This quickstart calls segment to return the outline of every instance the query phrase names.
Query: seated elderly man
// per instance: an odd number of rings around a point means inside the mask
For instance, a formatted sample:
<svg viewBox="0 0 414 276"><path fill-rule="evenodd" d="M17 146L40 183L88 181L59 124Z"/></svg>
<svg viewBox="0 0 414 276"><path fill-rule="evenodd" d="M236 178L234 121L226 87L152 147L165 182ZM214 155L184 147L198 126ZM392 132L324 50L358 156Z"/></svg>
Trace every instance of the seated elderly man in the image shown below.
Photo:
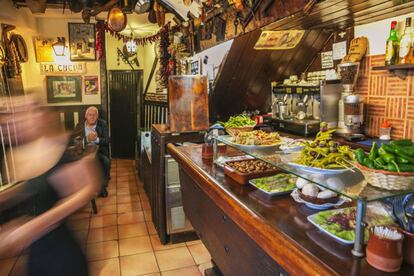
<svg viewBox="0 0 414 276"><path fill-rule="evenodd" d="M109 196L107 190L110 174L109 141L110 143L108 128L106 122L102 119L99 118L99 113L97 107L91 106L86 110L85 115L85 120L80 122L76 127L74 133L74 137L82 137L84 145L93 144L99 145L99 149L97 155L103 167L104 175L104 181L100 196L103 197Z"/></svg>

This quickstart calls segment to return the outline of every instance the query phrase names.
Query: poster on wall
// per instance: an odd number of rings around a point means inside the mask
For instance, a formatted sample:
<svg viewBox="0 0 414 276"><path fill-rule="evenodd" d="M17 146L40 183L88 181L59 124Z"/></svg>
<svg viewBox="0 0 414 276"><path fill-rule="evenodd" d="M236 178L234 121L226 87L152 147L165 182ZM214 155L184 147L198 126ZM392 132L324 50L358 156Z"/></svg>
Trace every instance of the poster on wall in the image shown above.
<svg viewBox="0 0 414 276"><path fill-rule="evenodd" d="M288 30L286 31L263 31L261 34L254 47L255 50L282 50L293 49L298 45L302 38L305 32L304 30Z"/></svg>
<svg viewBox="0 0 414 276"><path fill-rule="evenodd" d="M190 68L191 70L191 75L196 75L201 74L200 70L199 66L200 68L200 64L199 60L195 60L197 61L191 62L191 66L190 64L191 68Z"/></svg>
<svg viewBox="0 0 414 276"><path fill-rule="evenodd" d="M54 61L52 44L53 44L53 39L51 38L46 38L36 37L34 38L34 42L35 54L36 62L40 63L41 62L52 62Z"/></svg>
<svg viewBox="0 0 414 276"><path fill-rule="evenodd" d="M46 76L47 88L47 99L48 103L74 102L81 102L81 76Z"/></svg>
<svg viewBox="0 0 414 276"><path fill-rule="evenodd" d="M96 59L95 40L95 24L77 23L68 23L69 33L70 61L93 61Z"/></svg>
<svg viewBox="0 0 414 276"><path fill-rule="evenodd" d="M99 90L99 83L98 76L85 76L84 79L84 85L85 95L94 95L98 94Z"/></svg>
<svg viewBox="0 0 414 276"><path fill-rule="evenodd" d="M333 58L333 54L332 51L321 52L321 67L322 69L326 69L333 68L334 66Z"/></svg>

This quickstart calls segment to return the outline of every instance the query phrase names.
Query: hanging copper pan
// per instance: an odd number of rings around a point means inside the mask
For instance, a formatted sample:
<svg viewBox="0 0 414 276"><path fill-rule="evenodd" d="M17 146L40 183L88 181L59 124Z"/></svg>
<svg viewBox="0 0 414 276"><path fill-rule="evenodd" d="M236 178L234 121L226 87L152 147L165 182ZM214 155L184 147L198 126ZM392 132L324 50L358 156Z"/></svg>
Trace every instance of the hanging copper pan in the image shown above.
<svg viewBox="0 0 414 276"><path fill-rule="evenodd" d="M116 7L112 7L108 14L108 20L107 18L109 28L113 31L116 32L120 32L125 29L127 22L127 17L126 15L120 8Z"/></svg>

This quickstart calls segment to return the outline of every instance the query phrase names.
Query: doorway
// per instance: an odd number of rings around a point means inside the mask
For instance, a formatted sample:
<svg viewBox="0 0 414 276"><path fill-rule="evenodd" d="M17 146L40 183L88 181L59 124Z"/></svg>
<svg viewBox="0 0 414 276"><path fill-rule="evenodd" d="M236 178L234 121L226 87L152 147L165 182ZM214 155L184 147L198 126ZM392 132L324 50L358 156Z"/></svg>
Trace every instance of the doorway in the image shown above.
<svg viewBox="0 0 414 276"><path fill-rule="evenodd" d="M143 70L110 70L109 75L110 114L111 150L111 154L113 158L135 159L137 136L137 123L139 119L138 106L141 104L140 101L143 90Z"/></svg>

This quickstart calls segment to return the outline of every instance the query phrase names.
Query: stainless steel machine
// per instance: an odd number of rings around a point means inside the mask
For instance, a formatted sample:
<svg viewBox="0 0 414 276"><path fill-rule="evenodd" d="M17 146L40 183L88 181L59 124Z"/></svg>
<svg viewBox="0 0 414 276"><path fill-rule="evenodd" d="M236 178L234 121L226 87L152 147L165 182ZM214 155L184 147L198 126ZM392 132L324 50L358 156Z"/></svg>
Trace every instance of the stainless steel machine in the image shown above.
<svg viewBox="0 0 414 276"><path fill-rule="evenodd" d="M179 176L179 172L178 163L169 155L165 155L165 178L166 210L167 232L169 234L174 234L194 230L191 224L185 215L181 199L181 188Z"/></svg>
<svg viewBox="0 0 414 276"><path fill-rule="evenodd" d="M354 63L348 63L338 64L341 77L342 90L341 97L338 104L338 125L337 134L345 137L349 139L361 139L364 137L362 128L364 121L364 105L360 96L355 94L354 88L358 77L360 62L356 62Z"/></svg>
<svg viewBox="0 0 414 276"><path fill-rule="evenodd" d="M276 85L272 87L272 120L274 128L293 132L302 135L310 135L318 132L320 121L326 121L330 127L336 127L338 119L338 103L340 95L340 91L341 87L339 81L333 82L321 81L320 85L308 86L296 86Z"/></svg>

